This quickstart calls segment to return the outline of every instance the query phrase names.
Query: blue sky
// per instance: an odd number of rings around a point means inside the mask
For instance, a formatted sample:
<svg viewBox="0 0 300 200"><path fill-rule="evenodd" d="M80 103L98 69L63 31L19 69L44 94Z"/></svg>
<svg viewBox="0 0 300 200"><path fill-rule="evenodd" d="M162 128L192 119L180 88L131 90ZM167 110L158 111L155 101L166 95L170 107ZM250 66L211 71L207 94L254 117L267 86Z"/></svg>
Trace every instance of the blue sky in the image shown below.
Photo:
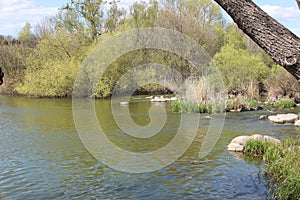
<svg viewBox="0 0 300 200"><path fill-rule="evenodd" d="M26 22L30 22L33 26L39 21L45 17L53 16L57 12L58 8L66 4L70 0L1 0L0 5L0 35L11 35L16 36L17 34L25 24ZM283 24L300 37L300 11L298 8L295 0L254 0L254 2L273 17ZM124 6L131 4L135 0L121 0L121 5Z"/></svg>

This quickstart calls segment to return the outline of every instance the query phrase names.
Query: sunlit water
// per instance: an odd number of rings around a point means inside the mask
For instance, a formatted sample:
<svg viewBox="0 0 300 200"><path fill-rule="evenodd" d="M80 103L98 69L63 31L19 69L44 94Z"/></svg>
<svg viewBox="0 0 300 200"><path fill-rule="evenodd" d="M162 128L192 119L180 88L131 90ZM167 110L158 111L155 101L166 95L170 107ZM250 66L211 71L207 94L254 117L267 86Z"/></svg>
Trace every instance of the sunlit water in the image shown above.
<svg viewBox="0 0 300 200"><path fill-rule="evenodd" d="M167 167L151 173L133 174L115 171L94 159L85 148L78 137L73 120L71 99L35 99L18 97L0 96L0 199L263 199L270 198L266 181L262 175L263 165L259 158L245 157L240 154L235 154L227 151L226 147L232 138L241 135L249 135L255 133L267 134L282 139L288 136L296 138L300 131L292 125L275 125L268 122L258 120L258 116L268 111L237 113L227 114L225 125L221 137L212 152L204 159L199 159L198 154L201 142L211 119L202 114L199 126L198 134L194 143L180 159ZM112 119L109 100L96 100L97 113L100 123L114 143L121 146L130 151L149 151L167 144L170 138L174 137L178 124L167 123L163 130L164 137L159 137L154 140L145 141L142 145L134 139L123 134L118 128ZM148 113L151 102L137 100L129 105L133 120L140 125L147 125L150 121ZM175 119L181 116L170 112L169 104L164 104L168 114L168 119Z"/></svg>

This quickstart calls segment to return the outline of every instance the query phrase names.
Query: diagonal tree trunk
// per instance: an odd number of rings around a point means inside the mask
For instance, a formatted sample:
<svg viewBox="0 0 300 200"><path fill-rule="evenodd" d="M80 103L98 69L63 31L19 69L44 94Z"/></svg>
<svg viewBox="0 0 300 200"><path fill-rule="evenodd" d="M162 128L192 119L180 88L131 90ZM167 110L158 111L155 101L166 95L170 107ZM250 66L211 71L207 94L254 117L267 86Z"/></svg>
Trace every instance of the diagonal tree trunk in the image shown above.
<svg viewBox="0 0 300 200"><path fill-rule="evenodd" d="M300 84L300 39L294 34L270 16L266 13L254 3L250 0L215 0L232 18L239 28L255 42L265 51L272 57L275 62L282 66L297 79ZM300 8L300 0L296 0L299 6Z"/></svg>

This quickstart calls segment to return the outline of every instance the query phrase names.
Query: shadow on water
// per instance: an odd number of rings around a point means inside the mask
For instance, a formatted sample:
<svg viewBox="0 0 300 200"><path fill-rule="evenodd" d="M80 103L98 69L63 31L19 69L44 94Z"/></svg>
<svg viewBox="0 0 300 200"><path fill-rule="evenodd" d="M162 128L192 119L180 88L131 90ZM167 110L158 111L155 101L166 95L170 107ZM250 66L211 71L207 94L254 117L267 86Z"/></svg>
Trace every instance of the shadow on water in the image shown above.
<svg viewBox="0 0 300 200"><path fill-rule="evenodd" d="M180 199L264 199L268 198L268 190L266 181L262 175L263 165L260 157L251 157L226 151L226 147L233 137L241 135L250 135L254 133L267 134L282 139L288 136L296 138L300 130L290 125L275 125L257 118L266 111L242 113L228 113L221 137L212 152L204 159L199 159L198 155L201 144L211 119L202 114L196 139L186 153L178 160L167 167L151 173L137 174L131 174L116 171L100 163L89 154L79 139L73 121L71 99L36 99L6 96L0 96L0 199L71 199L75 198L80 199ZM178 119L181 115L170 112L169 104L164 104L167 111L167 121L160 133L150 138L144 139L132 138L121 131L116 124L113 119L109 100L96 100L96 107L98 119L105 132L112 142L129 151L146 152L165 146L175 135L179 123ZM152 103L138 100L129 104L130 114L135 123L144 126L150 123L148 112Z"/></svg>

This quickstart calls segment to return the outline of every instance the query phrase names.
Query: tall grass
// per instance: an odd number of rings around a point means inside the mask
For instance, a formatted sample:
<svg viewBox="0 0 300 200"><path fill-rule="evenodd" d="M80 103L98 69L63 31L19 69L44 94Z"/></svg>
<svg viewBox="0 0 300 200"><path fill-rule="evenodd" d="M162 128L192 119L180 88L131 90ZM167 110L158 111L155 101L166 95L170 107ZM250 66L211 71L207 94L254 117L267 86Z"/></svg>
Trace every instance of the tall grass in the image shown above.
<svg viewBox="0 0 300 200"><path fill-rule="evenodd" d="M171 105L172 112L183 113L211 113L213 109L211 104L203 104L205 103L199 104L195 102L185 101L174 101L176 102L172 102Z"/></svg>
<svg viewBox="0 0 300 200"><path fill-rule="evenodd" d="M300 153L299 142L288 139L281 144L277 144L267 143L260 141L250 140L246 143L245 148L245 152L253 154L263 155L265 163L265 175L271 178L270 184L271 184L274 190L274 197L277 199L283 199L281 200L290 199L300 199L300 161L299 157Z"/></svg>

